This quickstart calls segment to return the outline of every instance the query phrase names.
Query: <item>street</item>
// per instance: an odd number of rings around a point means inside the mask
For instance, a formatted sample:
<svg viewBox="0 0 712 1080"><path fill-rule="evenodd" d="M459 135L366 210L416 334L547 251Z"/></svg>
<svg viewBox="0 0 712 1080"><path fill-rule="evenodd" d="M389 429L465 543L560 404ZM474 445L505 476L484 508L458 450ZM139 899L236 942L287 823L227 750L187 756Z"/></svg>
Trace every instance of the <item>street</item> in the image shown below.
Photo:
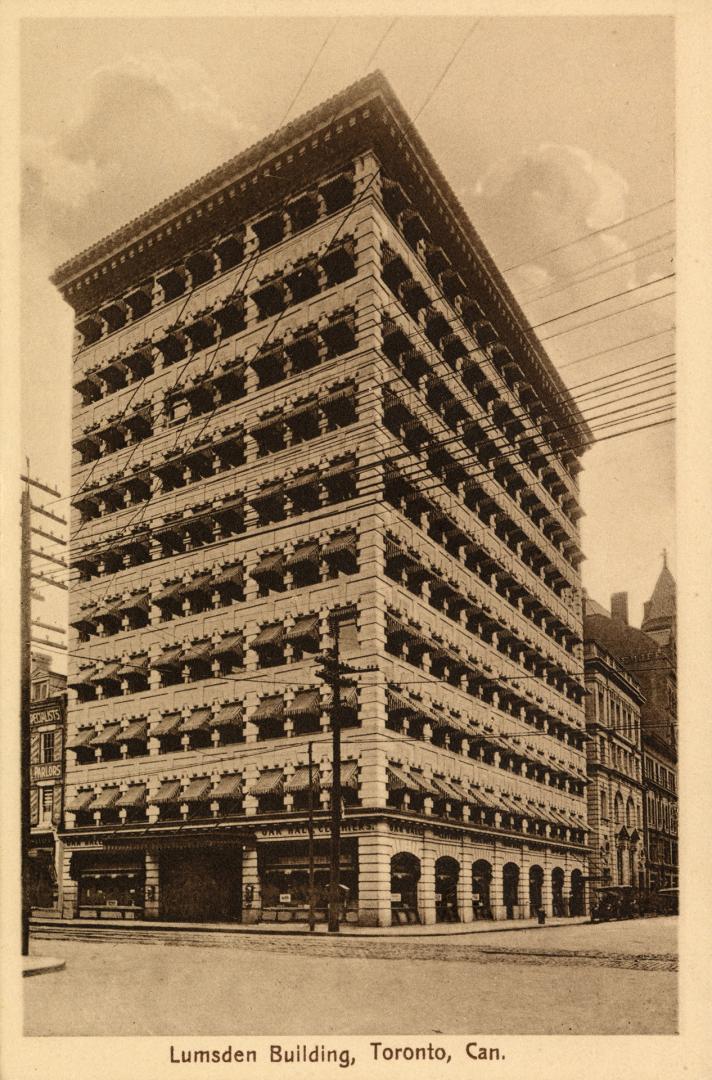
<svg viewBox="0 0 712 1080"><path fill-rule="evenodd" d="M113 1035L432 1034L671 1034L677 1031L676 917L643 920L425 938L340 938L153 931L148 940L132 941L130 930L120 933L118 941L72 939L66 934L40 932L32 939L31 952L65 958L66 970L25 980L25 1034L30 1035Z"/></svg>

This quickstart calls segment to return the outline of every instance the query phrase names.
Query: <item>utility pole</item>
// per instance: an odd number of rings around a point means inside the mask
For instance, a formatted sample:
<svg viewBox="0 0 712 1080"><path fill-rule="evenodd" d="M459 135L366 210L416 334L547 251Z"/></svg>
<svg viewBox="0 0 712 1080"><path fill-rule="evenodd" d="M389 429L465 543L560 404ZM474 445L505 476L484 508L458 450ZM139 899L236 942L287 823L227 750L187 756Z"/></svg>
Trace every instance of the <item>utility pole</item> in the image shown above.
<svg viewBox="0 0 712 1080"><path fill-rule="evenodd" d="M308 922L310 932L314 932L315 928L314 868L314 818L313 795L313 744L310 740L308 744L308 876L309 903Z"/></svg>
<svg viewBox="0 0 712 1080"><path fill-rule="evenodd" d="M33 590L32 581L38 580L66 591L67 585L32 570L32 556L46 559L65 568L66 562L42 551L32 549L32 533L38 534L49 540L66 545L66 541L54 534L46 533L32 525L32 512L39 513L63 525L67 524L65 519L31 502L30 487L39 489L59 499L60 493L30 476L29 461L27 461L27 474L20 477L22 483L21 506L21 571L20 594L21 620L21 707L20 712L21 790L21 953L27 957L29 950L30 911L29 853L31 828L30 785L31 752L30 729L30 715L32 647L33 642L66 651L66 646L47 639L32 638L32 626L36 625L45 630L63 634L64 630L51 624L32 621L32 599L43 600L42 596Z"/></svg>
<svg viewBox="0 0 712 1080"><path fill-rule="evenodd" d="M339 911L340 901L339 888L341 847L341 676L339 642L340 625L338 614L332 614L330 621L334 643L333 648L333 672L331 718L332 728L332 766L331 811L330 872L328 926L329 933L338 933L340 928Z"/></svg>

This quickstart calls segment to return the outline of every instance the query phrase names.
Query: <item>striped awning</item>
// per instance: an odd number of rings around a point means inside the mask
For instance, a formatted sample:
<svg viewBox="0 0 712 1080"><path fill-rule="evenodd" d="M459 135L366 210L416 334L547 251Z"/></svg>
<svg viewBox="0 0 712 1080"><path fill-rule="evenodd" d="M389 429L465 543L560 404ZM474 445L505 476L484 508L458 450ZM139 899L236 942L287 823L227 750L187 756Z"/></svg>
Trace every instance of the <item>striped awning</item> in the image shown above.
<svg viewBox="0 0 712 1080"><path fill-rule="evenodd" d="M205 572L198 575L183 586L183 593L187 595L207 589L213 581L212 572Z"/></svg>
<svg viewBox="0 0 712 1080"><path fill-rule="evenodd" d="M297 618L293 626L286 631L286 640L291 641L300 640L306 638L318 639L319 635L319 616L315 614L308 614Z"/></svg>
<svg viewBox="0 0 712 1080"><path fill-rule="evenodd" d="M498 802L496 796L487 792L478 785L472 784L470 787L470 797L474 803L481 806L486 809L498 809Z"/></svg>
<svg viewBox="0 0 712 1080"><path fill-rule="evenodd" d="M92 727L79 728L76 733L67 744L67 748L73 750L87 747L91 744L96 734L96 729Z"/></svg>
<svg viewBox="0 0 712 1080"><path fill-rule="evenodd" d="M459 790L450 782L447 779L433 776L431 782L436 791L441 795L448 799L460 802L466 801L467 797L463 791Z"/></svg>
<svg viewBox="0 0 712 1080"><path fill-rule="evenodd" d="M272 695L262 699L253 713L251 719L254 722L274 718L281 719L284 714L284 701L282 697L278 695Z"/></svg>
<svg viewBox="0 0 712 1080"><path fill-rule="evenodd" d="M356 556L357 541L356 532L350 531L335 536L329 541L325 545L322 550L322 557L327 558L342 552L348 552Z"/></svg>
<svg viewBox="0 0 712 1080"><path fill-rule="evenodd" d="M282 793L284 785L283 773L282 769L273 769L263 772L255 784L249 789L248 794L252 796L259 796Z"/></svg>
<svg viewBox="0 0 712 1080"><path fill-rule="evenodd" d="M180 781L176 780L164 780L161 784L157 792L149 801L153 804L177 803L181 801L181 788Z"/></svg>
<svg viewBox="0 0 712 1080"><path fill-rule="evenodd" d="M344 708L354 710L358 709L358 693L356 687L342 688L340 701L342 710ZM331 709L333 705L333 695L330 695L327 701L326 708Z"/></svg>
<svg viewBox="0 0 712 1080"><path fill-rule="evenodd" d="M119 797L121 790L117 787L107 787L102 790L93 800L88 808L94 811L108 808L113 806Z"/></svg>
<svg viewBox="0 0 712 1080"><path fill-rule="evenodd" d="M235 566L226 568L217 577L213 579L213 584L217 586L236 583L234 584L242 583L244 575L243 566Z"/></svg>
<svg viewBox="0 0 712 1080"><path fill-rule="evenodd" d="M212 725L212 709L209 707L201 707L193 710L188 718L182 721L180 730L183 732L191 732L201 730L205 730Z"/></svg>
<svg viewBox="0 0 712 1080"><path fill-rule="evenodd" d="M173 646L164 650L160 656L151 661L151 665L159 670L180 667L183 650L181 646Z"/></svg>
<svg viewBox="0 0 712 1080"><path fill-rule="evenodd" d="M284 787L284 792L296 792L308 790L309 784L309 765L298 767L292 776L286 780ZM313 791L319 791L321 787L319 768L317 764L313 764L311 770L312 780L311 785Z"/></svg>
<svg viewBox="0 0 712 1080"><path fill-rule="evenodd" d="M191 781L187 787L181 794L181 801L189 803L192 802L204 802L209 800L211 796L211 783L209 778L205 777L201 777Z"/></svg>
<svg viewBox="0 0 712 1080"><path fill-rule="evenodd" d="M205 661L209 660L213 652L212 642L208 641L197 642L184 652L181 657L181 664L184 664L199 661Z"/></svg>
<svg viewBox="0 0 712 1080"><path fill-rule="evenodd" d="M143 806L146 804L147 784L133 784L121 795L117 801L116 806L120 808L125 807L130 807Z"/></svg>
<svg viewBox="0 0 712 1080"><path fill-rule="evenodd" d="M311 561L318 563L320 558L319 551L319 544L315 541L308 541L308 542L300 544L295 548L294 552L286 557L285 564L287 568Z"/></svg>
<svg viewBox="0 0 712 1080"><path fill-rule="evenodd" d="M276 552L262 555L256 565L251 571L251 575L256 578L270 574L283 572L284 556L282 552Z"/></svg>
<svg viewBox="0 0 712 1080"><path fill-rule="evenodd" d="M308 486L317 482L319 478L319 472L315 469L307 469L288 480L285 484L286 490L292 490L303 487Z"/></svg>
<svg viewBox="0 0 712 1080"><path fill-rule="evenodd" d="M116 742L121 729L120 723L114 723L106 726L91 739L90 745L95 746L99 746L108 745Z"/></svg>
<svg viewBox="0 0 712 1080"><path fill-rule="evenodd" d="M355 461L353 457L334 464L327 469L322 474L322 479L332 479L347 473L355 468Z"/></svg>
<svg viewBox="0 0 712 1080"><path fill-rule="evenodd" d="M351 790L358 790L358 761L341 761L341 784L342 788L347 788ZM322 788L327 789L331 787L332 779L332 771L329 769L325 771L322 780Z"/></svg>
<svg viewBox="0 0 712 1080"><path fill-rule="evenodd" d="M400 790L405 789L409 791L430 794L438 794L437 790L422 775L412 770L407 766L388 763L387 770L387 782L390 790Z"/></svg>
<svg viewBox="0 0 712 1080"><path fill-rule="evenodd" d="M123 603L123 610L128 611L136 609L148 611L150 604L149 593L148 589L141 589L127 598Z"/></svg>
<svg viewBox="0 0 712 1080"><path fill-rule="evenodd" d="M572 827L568 817L558 809L551 806L547 808L550 816L553 821L568 828Z"/></svg>
<svg viewBox="0 0 712 1080"><path fill-rule="evenodd" d="M112 682L118 682L122 679L119 673L121 665L119 661L109 661L100 670L95 672L91 677L91 681L95 683Z"/></svg>
<svg viewBox="0 0 712 1080"><path fill-rule="evenodd" d="M242 724L244 715L242 704L235 702L222 704L218 715L213 722L215 727L221 727L238 726Z"/></svg>
<svg viewBox="0 0 712 1080"><path fill-rule="evenodd" d="M315 688L311 688L297 692L292 701L286 706L286 715L291 716L311 715L320 714L322 707L319 690Z"/></svg>
<svg viewBox="0 0 712 1080"><path fill-rule="evenodd" d="M153 727L151 734L154 736L164 736L174 734L177 732L181 724L181 711L176 711L164 715Z"/></svg>
<svg viewBox="0 0 712 1080"><path fill-rule="evenodd" d="M77 628L83 625L88 625L93 627L97 610L96 605L91 605L78 612L74 618L70 619L70 625Z"/></svg>
<svg viewBox="0 0 712 1080"><path fill-rule="evenodd" d="M225 798L240 798L242 794L242 783L240 775L229 775L221 778L219 782L212 793L212 798L216 799Z"/></svg>
<svg viewBox="0 0 712 1080"><path fill-rule="evenodd" d="M180 581L171 584L165 588L156 596L155 601L159 605L169 600L177 599L182 595L184 588L184 583Z"/></svg>
<svg viewBox="0 0 712 1080"><path fill-rule="evenodd" d="M149 666L148 657L138 655L131 658L126 662L121 664L116 674L124 678L133 676L140 677L147 677Z"/></svg>
<svg viewBox="0 0 712 1080"><path fill-rule="evenodd" d="M75 813L86 810L94 801L95 795L94 791L84 791L75 793L75 795L68 798L65 804L65 811Z"/></svg>
<svg viewBox="0 0 712 1080"><path fill-rule="evenodd" d="M243 649L242 637L240 633L228 635L224 638L216 645L212 646L212 654L218 656L230 653L234 653L241 656Z"/></svg>
<svg viewBox="0 0 712 1080"><path fill-rule="evenodd" d="M124 742L135 741L145 742L147 739L147 723L144 719L131 722L120 734L120 738L116 741Z"/></svg>
<svg viewBox="0 0 712 1080"><path fill-rule="evenodd" d="M285 638L285 630L281 623L267 625L262 629L253 640L251 644L251 648L258 648L263 646L283 643Z"/></svg>

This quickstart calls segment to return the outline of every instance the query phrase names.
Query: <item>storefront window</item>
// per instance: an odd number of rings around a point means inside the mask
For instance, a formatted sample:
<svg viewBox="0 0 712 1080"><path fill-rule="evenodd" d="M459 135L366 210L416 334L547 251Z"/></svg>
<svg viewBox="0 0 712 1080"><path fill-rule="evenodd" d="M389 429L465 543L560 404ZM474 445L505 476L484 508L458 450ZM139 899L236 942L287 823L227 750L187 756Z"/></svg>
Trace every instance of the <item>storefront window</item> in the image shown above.
<svg viewBox="0 0 712 1080"><path fill-rule="evenodd" d="M103 908L143 907L143 878L138 871L97 871L82 873L79 883L79 906Z"/></svg>

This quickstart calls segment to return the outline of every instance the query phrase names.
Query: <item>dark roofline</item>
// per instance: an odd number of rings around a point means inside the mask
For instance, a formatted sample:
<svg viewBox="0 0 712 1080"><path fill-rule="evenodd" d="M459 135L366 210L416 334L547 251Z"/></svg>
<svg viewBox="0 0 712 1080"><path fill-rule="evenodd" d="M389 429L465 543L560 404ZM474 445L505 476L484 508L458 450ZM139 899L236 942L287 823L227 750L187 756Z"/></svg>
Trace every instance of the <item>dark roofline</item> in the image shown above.
<svg viewBox="0 0 712 1080"><path fill-rule="evenodd" d="M266 163L267 157L281 153L321 123L337 121L340 112L352 108L358 100L380 95L394 116L427 172L433 177L435 187L470 243L497 290L513 322L519 329L553 386L552 397L566 408L581 436L580 450L594 442L594 436L575 403L568 388L548 355L450 185L383 73L379 70L364 77L196 180L59 266L50 277L50 281L61 290L99 262L131 243L138 241L143 234L190 208L193 204L239 179L239 174Z"/></svg>

